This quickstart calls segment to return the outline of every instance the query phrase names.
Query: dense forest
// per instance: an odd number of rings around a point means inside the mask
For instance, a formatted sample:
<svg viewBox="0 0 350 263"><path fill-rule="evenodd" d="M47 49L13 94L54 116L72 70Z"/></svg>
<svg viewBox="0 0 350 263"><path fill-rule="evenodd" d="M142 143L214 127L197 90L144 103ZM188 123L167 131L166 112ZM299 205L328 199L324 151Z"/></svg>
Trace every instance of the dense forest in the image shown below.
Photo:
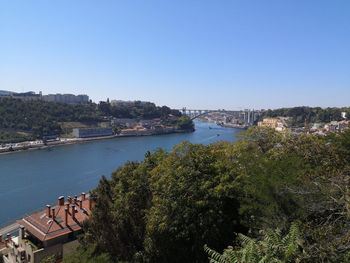
<svg viewBox="0 0 350 263"><path fill-rule="evenodd" d="M294 127L299 127L304 126L305 122L310 123L327 123L333 121L339 121L343 119L341 115L342 112L346 112L346 116L350 116L350 108L329 108L311 107L307 107L303 106L305 107L284 108L277 109L264 111L260 119L267 117L289 117L289 124Z"/></svg>
<svg viewBox="0 0 350 263"><path fill-rule="evenodd" d="M160 149L152 153L146 152L143 162L129 162L114 172L110 178L102 177L98 186L92 193L96 198L97 202L91 218L84 225L84 234L80 240L80 248L73 254L64 259L64 263L97 262L223 262L227 263L290 262L350 262L350 131L323 137L305 134L297 135L279 133L267 128L256 127L247 130L236 143L222 142L210 145L196 145L185 142L176 146L169 152Z"/></svg>
<svg viewBox="0 0 350 263"><path fill-rule="evenodd" d="M177 110L173 110L166 106L158 107L153 103L136 101L121 105L112 106L111 104L106 102L71 105L67 104L39 101L23 101L16 99L4 98L0 100L0 142L13 142L41 138L46 135L59 135L62 131L60 122L83 122L92 123L106 120L110 117L122 118L145 119L161 118L165 123L170 114L177 117L181 117L181 113ZM183 118L179 120L179 125L188 126L193 124Z"/></svg>

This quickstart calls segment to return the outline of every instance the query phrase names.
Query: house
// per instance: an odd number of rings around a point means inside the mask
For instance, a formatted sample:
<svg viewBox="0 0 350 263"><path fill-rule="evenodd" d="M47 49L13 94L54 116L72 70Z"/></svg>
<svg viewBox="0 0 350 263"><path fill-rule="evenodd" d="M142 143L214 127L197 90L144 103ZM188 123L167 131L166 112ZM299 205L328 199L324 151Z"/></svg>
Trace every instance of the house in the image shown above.
<svg viewBox="0 0 350 263"><path fill-rule="evenodd" d="M349 128L350 122L350 121L342 120L344 121L333 121L325 125L324 128L326 132L331 132L342 131L348 128Z"/></svg>
<svg viewBox="0 0 350 263"><path fill-rule="evenodd" d="M111 125L114 126L124 126L128 128L132 128L133 127L137 124L138 121L136 119L126 118L113 118L111 121Z"/></svg>
<svg viewBox="0 0 350 263"><path fill-rule="evenodd" d="M73 131L73 136L77 138L86 138L97 137L110 136L114 134L113 129L111 128L74 128Z"/></svg>
<svg viewBox="0 0 350 263"><path fill-rule="evenodd" d="M64 255L74 250L78 245L77 237L82 231L82 224L90 215L95 202L93 197L83 193L78 197L68 197L66 201L63 196L59 197L56 206L47 205L45 209L27 216L17 222L20 226L17 236L7 235L3 243L6 247L2 249L3 259L4 263L39 263L48 256L55 255L57 259L62 259Z"/></svg>
<svg viewBox="0 0 350 263"><path fill-rule="evenodd" d="M286 122L284 118L264 118L263 121L258 122L258 126L261 127L266 127L274 129L277 131L282 131L286 130L287 126Z"/></svg>

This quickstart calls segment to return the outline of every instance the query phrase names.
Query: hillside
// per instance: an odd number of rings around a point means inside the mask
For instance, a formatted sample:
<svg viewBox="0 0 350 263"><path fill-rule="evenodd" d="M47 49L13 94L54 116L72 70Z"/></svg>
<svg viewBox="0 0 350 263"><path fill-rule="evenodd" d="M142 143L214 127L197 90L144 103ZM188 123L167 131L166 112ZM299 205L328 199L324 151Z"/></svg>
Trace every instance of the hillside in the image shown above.
<svg viewBox="0 0 350 263"><path fill-rule="evenodd" d="M345 112L347 116L350 116L350 108L346 107L342 108L337 108L333 107L333 108L310 107L302 106L304 107L283 108L265 111L261 114L260 119L261 120L266 117L287 117L289 118L288 122L289 126L298 127L302 127L305 123L328 123L332 121L339 121L343 119L342 112Z"/></svg>
<svg viewBox="0 0 350 263"><path fill-rule="evenodd" d="M125 105L117 105L113 106L106 102L71 105L67 104L39 101L24 101L8 98L4 98L0 100L0 143L9 142L17 142L26 140L41 139L46 136L59 136L71 131L72 124L79 123L78 127L104 126L100 124L108 122L113 118L148 119L159 118L162 123L168 123L172 125L183 122L180 112L169 108L165 106L159 107L154 104L149 102L143 103L137 101L129 103ZM66 127L70 127L67 131Z"/></svg>

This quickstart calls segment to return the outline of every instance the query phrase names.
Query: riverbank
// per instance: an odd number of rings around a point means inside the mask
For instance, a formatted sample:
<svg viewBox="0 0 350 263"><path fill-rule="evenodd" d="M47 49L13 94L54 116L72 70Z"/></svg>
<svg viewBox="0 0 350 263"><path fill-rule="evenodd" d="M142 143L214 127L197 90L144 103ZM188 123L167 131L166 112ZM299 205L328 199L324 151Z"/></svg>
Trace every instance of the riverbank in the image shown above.
<svg viewBox="0 0 350 263"><path fill-rule="evenodd" d="M59 146L69 145L82 143L86 143L91 141L113 139L118 138L129 137L152 136L171 134L180 133L190 133L195 131L195 129L186 129L166 128L162 128L164 129L150 130L146 129L142 130L138 130L132 129L123 130L118 134L113 135L109 136L105 136L85 138L62 138L53 141L49 141L45 143L40 140L33 142L32 141L10 144L13 146L5 147L0 147L0 155L7 154L15 153L25 151L39 150L46 149Z"/></svg>
<svg viewBox="0 0 350 263"><path fill-rule="evenodd" d="M135 137L131 136L119 137L115 139L100 139L88 143L82 142L60 147L53 146L53 149L32 150L0 155L0 198L2 202L2 210L7 212L0 212L0 226L8 224L30 212L38 210L44 204L55 203L58 196L64 195L66 196L94 189L104 174L108 179L116 169L128 161L136 162L143 160L147 151L152 152L160 148L169 151L176 145L184 141L196 144L210 144L219 141L235 141L241 130L223 128L216 125L195 121L195 132L175 133L166 135L142 136Z"/></svg>

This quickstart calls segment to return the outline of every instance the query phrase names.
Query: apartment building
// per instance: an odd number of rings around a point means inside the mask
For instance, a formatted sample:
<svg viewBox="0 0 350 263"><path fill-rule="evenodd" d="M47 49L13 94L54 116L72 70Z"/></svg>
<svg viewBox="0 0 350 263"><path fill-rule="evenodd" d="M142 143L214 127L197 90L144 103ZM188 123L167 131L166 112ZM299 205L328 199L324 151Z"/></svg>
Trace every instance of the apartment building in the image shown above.
<svg viewBox="0 0 350 263"><path fill-rule="evenodd" d="M110 136L114 134L113 129L111 128L74 128L73 131L73 136L77 138L86 138L97 137Z"/></svg>
<svg viewBox="0 0 350 263"><path fill-rule="evenodd" d="M83 95L65 94L50 94L48 95L43 95L42 97L44 101L61 103L72 104L79 104L88 103L89 101L89 96L87 95Z"/></svg>
<svg viewBox="0 0 350 263"><path fill-rule="evenodd" d="M277 131L284 131L287 127L285 120L284 120L280 118L264 118L263 121L258 122L258 126L261 127L266 127L274 129Z"/></svg>

